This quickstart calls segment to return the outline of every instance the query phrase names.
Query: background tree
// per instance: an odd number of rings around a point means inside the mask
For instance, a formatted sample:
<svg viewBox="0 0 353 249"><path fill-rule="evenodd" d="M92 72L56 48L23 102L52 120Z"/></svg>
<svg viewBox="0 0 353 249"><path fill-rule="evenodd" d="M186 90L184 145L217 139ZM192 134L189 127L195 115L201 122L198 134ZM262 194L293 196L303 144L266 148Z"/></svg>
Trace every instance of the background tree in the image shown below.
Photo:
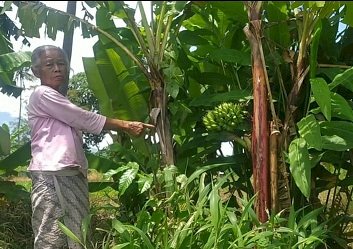
<svg viewBox="0 0 353 249"><path fill-rule="evenodd" d="M93 92L88 86L87 78L84 72L80 72L80 73L73 75L69 82L67 95L70 101L86 110L91 111L96 113L100 113L99 109L99 105L98 101ZM92 149L99 151L99 144L104 138L104 136L108 133L103 131L101 134L97 135L92 134L83 132L84 146L85 151L93 151Z"/></svg>
<svg viewBox="0 0 353 249"><path fill-rule="evenodd" d="M24 118L21 118L21 122L15 122L17 121L10 122L9 126L11 133L11 151L13 152L15 151L25 144L30 141L30 130L28 124L28 120Z"/></svg>
<svg viewBox="0 0 353 249"><path fill-rule="evenodd" d="M29 53L19 52L14 52L13 49L12 43L10 42L11 38L17 40L22 39L22 43L25 45L29 45L30 43L13 21L7 15L5 11L12 8L11 2L6 2L4 7L0 7L0 70L0 91L5 94L9 95L13 95L15 97L19 96L23 89L16 81L15 72L22 67L29 67L30 63L30 57Z"/></svg>

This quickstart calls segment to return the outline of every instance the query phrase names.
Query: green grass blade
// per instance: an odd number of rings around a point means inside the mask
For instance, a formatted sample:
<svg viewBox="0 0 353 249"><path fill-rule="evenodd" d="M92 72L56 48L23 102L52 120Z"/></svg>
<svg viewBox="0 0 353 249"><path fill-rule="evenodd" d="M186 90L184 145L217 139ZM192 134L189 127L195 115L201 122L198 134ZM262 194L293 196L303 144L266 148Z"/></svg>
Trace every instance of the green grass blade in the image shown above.
<svg viewBox="0 0 353 249"><path fill-rule="evenodd" d="M66 235L71 239L76 242L83 246L85 246L75 234L67 227L62 223L60 222L58 222L59 227L63 232Z"/></svg>

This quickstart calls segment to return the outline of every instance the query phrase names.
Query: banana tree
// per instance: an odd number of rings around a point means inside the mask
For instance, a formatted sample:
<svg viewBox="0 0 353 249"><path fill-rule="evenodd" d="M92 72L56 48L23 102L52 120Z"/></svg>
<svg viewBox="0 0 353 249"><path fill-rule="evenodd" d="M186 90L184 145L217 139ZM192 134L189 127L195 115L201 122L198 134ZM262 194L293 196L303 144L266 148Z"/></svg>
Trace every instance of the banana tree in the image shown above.
<svg viewBox="0 0 353 249"><path fill-rule="evenodd" d="M347 53L351 54L348 49L351 43L348 38L350 33L343 31L339 34L346 37L345 41L337 42L338 19L334 14L336 10L347 24L350 20L351 6L345 5L343 9L337 2L313 2L309 3L303 2L264 2L261 14L262 25L260 31L264 33L258 37L263 41L264 56L266 60L266 68L269 72L269 85L263 80L264 91L268 90L268 94L262 95L267 103L258 106L272 117L268 120L272 122L271 132L263 132L271 137L271 160L265 155L266 160L270 161L276 170L271 179L273 186L271 197L274 205L272 210L281 210L289 207L294 194L298 199L297 186L305 197L315 200L308 189L315 189L315 181L310 174L312 165L303 146L297 140L288 148L293 138L300 134L297 128L297 122L304 116L313 104L311 100L309 80L308 76L315 77L318 72L328 77L330 68L332 73L330 77L332 82L334 65L322 64L337 53L337 47L344 46L346 51L342 57L350 58ZM225 19L233 21L233 29L225 34L232 34L237 26L243 25L247 22L233 12L235 6L222 8L215 2L211 2L213 13L207 13L207 4L199 3L201 11L209 16L217 16L218 26L222 28L221 21ZM189 24L188 28L189 42L201 43L200 39L191 36L197 33L213 42L211 35L205 31L201 32ZM203 56L202 52L206 50L200 44L195 52L187 52L188 57ZM222 73L227 74L227 63L231 61L226 56L222 56ZM323 155L314 153L309 155L313 163L319 165L318 160ZM220 94L221 83L230 81L218 74L218 97ZM241 43L241 36L237 34L237 39L233 39L232 48L239 46L237 42ZM337 116L339 111L349 112L346 104L341 103L346 107L341 106L335 110ZM232 53L233 57L231 62L240 64L239 54ZM333 144L332 129L325 126L325 135L329 134ZM214 52L208 47L208 62L213 59ZM325 30L331 30L320 35L320 24L325 25ZM205 28L195 17L193 25ZM341 72L338 68L351 68L347 65L336 66L335 72ZM260 128L268 129L270 122L263 122ZM340 75L340 81L347 78L351 72L347 71L345 75ZM217 98L203 94L202 98L208 97L208 103ZM299 100L300 107L293 108L294 99ZM254 119L267 114L259 111L259 115L254 115ZM300 127L309 128L307 119ZM350 144L345 135L341 142L346 141L348 148ZM246 82L247 78L240 77L240 83ZM220 35L222 42L226 44L227 40ZM321 137L315 137L315 142L321 141ZM262 150L253 150L259 156ZM338 106L338 101L336 97L334 107ZM269 182L261 186L266 189ZM332 48L325 50L332 42ZM260 139L259 144L267 140ZM265 173L270 168L264 167ZM291 181L296 184L291 188ZM202 101L193 101L192 104L197 103ZM215 8L223 11L218 13ZM236 51L228 50L229 54ZM255 8L259 3L253 3ZM268 104L270 108L263 108ZM270 162L262 162L266 165ZM319 171L315 171L316 177ZM327 70L322 69L329 66ZM205 106L206 101L201 104ZM226 17L221 15L226 13ZM230 23L227 27L232 27ZM247 47L242 48L247 51ZM267 207L268 203L263 206Z"/></svg>
<svg viewBox="0 0 353 249"><path fill-rule="evenodd" d="M254 101L252 139L253 183L255 192L258 195L255 204L255 208L261 222L263 222L267 220L266 210L270 210L269 175L269 132L267 112L268 106L268 79L265 60L261 40L262 35L261 16L262 4L261 0L256 2L246 2L250 24L243 29L250 43L252 52L253 89L254 93Z"/></svg>
<svg viewBox="0 0 353 249"><path fill-rule="evenodd" d="M4 7L0 7L0 68L0 89L2 93L16 97L20 95L23 89L19 86L16 85L15 78L15 72L30 65L30 53L18 52L19 53L14 52L10 40L11 37L17 40L22 37L23 44L29 44L28 40L23 36L19 34L21 34L20 30L12 20L7 16L6 11L11 8L11 2L4 4Z"/></svg>
<svg viewBox="0 0 353 249"><path fill-rule="evenodd" d="M285 155L289 149L289 167L295 183L306 198L312 198L310 192L312 179L308 148L305 140L295 139L299 133L307 132L301 130L297 131L298 121L306 116L312 104L309 91L313 91L326 119L331 122L330 94L325 84L315 79L318 69L318 55L319 41L322 28L322 21L326 21L336 11L341 7L340 3L334 2L306 2L274 3L267 2L264 8L267 12L262 16L262 2L246 2L251 28L245 30L252 47L253 58L254 106L253 135L252 139L253 143L254 175L254 186L259 195L260 205L257 209L261 218L266 216L265 209L269 208L270 202L268 189L270 182L268 175L270 171L269 163L271 162L271 172L281 172L282 179L286 184L285 189L289 190L288 180L284 163L287 159ZM276 68L278 81L281 91L281 95L272 92L267 75L262 46L263 41L268 47L268 58L273 60L277 49L281 51L283 57L290 67L290 84L284 85L283 74L289 75L280 65L280 61L273 63ZM278 191L275 185L278 181L276 174L271 174L273 183L271 193L273 211L277 209L276 198ZM282 103L285 108L279 106L276 110L272 95L283 97ZM290 29L288 22L292 19L296 22L295 37ZM269 23L265 23L265 36L261 35L263 28L261 22L265 16ZM345 6L345 20L350 20L347 16L351 10L350 6ZM271 133L270 147L273 150L269 161L268 140ZM267 112L271 113L271 132L268 131L270 122L267 121ZM307 127L309 121L304 118L299 127ZM318 135L316 142L322 140ZM307 86L310 78L311 86ZM277 166L283 169L277 171ZM322 145L315 148L322 149ZM263 179L260 184L259 178ZM287 194L286 199L290 199Z"/></svg>
<svg viewBox="0 0 353 249"><path fill-rule="evenodd" d="M154 16L151 25L149 25L142 3L138 1L138 7L140 11L142 25L138 25L134 18L135 11L122 2L110 1L112 2L86 2L92 7L97 7L96 20L98 25L93 25L86 20L48 7L39 2L18 2L18 15L25 34L30 37L38 37L38 30L44 22L47 26L48 37L55 39L57 31L67 32L71 26L82 28L84 37L98 34L100 39L94 47L95 59L85 58L84 65L91 88L95 90L105 115L123 118L148 119L145 114L150 115L150 119L156 126L161 153L161 165L174 165L174 159L173 146L167 107L168 97L166 77L163 72L163 65L168 63L173 59L165 54L169 46L171 31L175 34L180 26L177 22L172 24L173 18L181 12L175 9L175 3L159 2L154 4L156 16ZM148 108L141 92L147 88L146 79L150 90ZM120 18L128 25L124 28L116 27L112 19ZM130 108L131 114L129 114L129 109L125 110L121 106ZM176 3L182 7L185 3ZM119 92L123 94L117 98ZM145 78L141 79L141 73ZM134 105L128 107L128 103Z"/></svg>
<svg viewBox="0 0 353 249"><path fill-rule="evenodd" d="M166 60L165 53L169 45L169 37L172 26L172 21L177 12L173 12L174 6L166 3L168 2L159 3L154 6L157 9L156 18L149 26L147 19L142 3L138 1L138 6L141 16L141 26L138 25L134 18L135 11L121 2L110 2L108 3L99 3L96 16L97 20L98 32L104 47L117 46L120 50L115 57L117 61L113 62L114 51L110 50L109 60L114 64L114 71L120 75L119 79L122 85L133 75L138 75L142 73L147 80L150 88L150 94L148 102L150 111L149 115L151 120L156 126L161 152L162 165L175 165L171 131L167 108L168 100L167 84L165 75L163 71L163 64ZM123 19L127 27L120 29L115 27L113 21L108 21L107 16ZM138 67L140 72L133 69L134 65L122 58L127 54ZM144 83L140 83L135 85L141 89ZM172 32L177 32L175 24ZM86 60L85 64L89 63Z"/></svg>
<svg viewBox="0 0 353 249"><path fill-rule="evenodd" d="M68 59L71 63L71 58L73 41L74 31L74 27L72 27L64 34L63 49L66 53L68 57ZM74 15L76 14L76 8L77 2L75 1L68 1L67 4L67 8L66 12L69 14ZM61 87L60 91L65 95L66 95L68 88L68 82L61 86Z"/></svg>

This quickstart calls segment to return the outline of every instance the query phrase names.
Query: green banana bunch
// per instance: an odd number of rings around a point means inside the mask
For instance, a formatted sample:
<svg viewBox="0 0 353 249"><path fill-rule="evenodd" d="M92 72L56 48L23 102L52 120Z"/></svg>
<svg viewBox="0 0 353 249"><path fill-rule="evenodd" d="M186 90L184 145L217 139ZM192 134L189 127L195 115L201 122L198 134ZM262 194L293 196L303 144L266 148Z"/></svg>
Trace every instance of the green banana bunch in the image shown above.
<svg viewBox="0 0 353 249"><path fill-rule="evenodd" d="M233 103L227 102L219 105L213 110L207 112L207 113L203 118L203 122L206 127L208 131L227 131L233 133L240 123L242 123L246 117L247 113L244 109L244 105Z"/></svg>

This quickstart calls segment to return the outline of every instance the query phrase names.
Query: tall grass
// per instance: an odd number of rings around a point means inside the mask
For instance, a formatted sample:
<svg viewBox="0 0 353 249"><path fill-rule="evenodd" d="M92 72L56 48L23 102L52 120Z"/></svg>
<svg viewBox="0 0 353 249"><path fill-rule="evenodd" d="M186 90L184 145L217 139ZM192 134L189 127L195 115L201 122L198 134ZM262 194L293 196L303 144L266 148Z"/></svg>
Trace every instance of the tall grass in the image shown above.
<svg viewBox="0 0 353 249"><path fill-rule="evenodd" d="M14 201L10 201L4 198L0 198L0 249L29 249L33 248L33 238L31 224L31 209L29 200Z"/></svg>
<svg viewBox="0 0 353 249"><path fill-rule="evenodd" d="M164 198L152 194L132 223L122 222L118 217L112 218L109 229L99 229L95 231L105 232L101 242L93 244L88 240L80 242L87 248L116 249L120 248L135 249L170 249L193 248L208 249L215 248L219 249L246 248L300 249L325 248L327 239L335 240L338 245L343 246L343 241L333 235L334 223L325 219L322 208L314 209L307 207L296 211L293 207L289 210L274 215L265 223L260 223L253 209L254 196L249 199L232 196L231 198L238 198L239 207L232 207L228 204L230 199L225 200L222 194L225 183L229 179L229 175L216 178L207 173L207 168L197 171L188 178L184 175L176 175L172 178L169 177L171 172L164 171L170 182L173 178L174 185L167 187L174 190L170 195L166 194ZM70 233L66 231L69 237Z"/></svg>

